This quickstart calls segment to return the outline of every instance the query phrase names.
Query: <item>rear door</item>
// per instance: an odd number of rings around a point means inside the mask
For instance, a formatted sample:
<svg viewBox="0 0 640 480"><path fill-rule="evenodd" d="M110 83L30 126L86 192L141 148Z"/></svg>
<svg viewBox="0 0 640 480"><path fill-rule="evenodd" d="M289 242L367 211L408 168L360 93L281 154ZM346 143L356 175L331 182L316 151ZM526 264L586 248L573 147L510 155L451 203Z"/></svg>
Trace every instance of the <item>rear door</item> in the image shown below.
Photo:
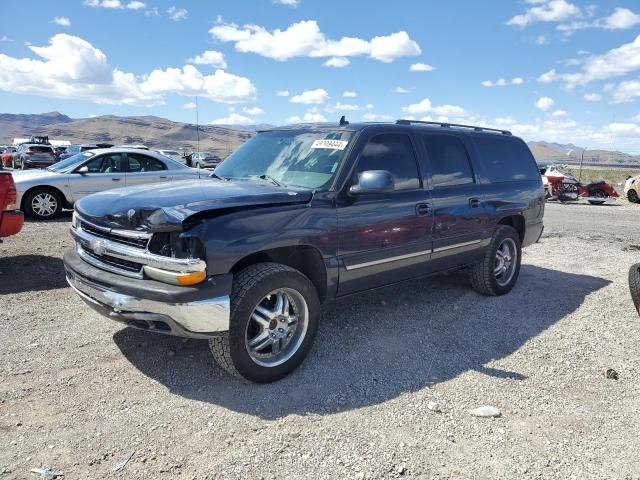
<svg viewBox="0 0 640 480"><path fill-rule="evenodd" d="M432 248L431 234L432 218L428 203L429 194L423 187L422 173L419 166L413 137L409 133L396 131L380 132L362 140L364 145L356 161L354 172L341 195L337 209L338 216L340 269L338 294L343 295L418 276L426 271ZM387 170L393 175L395 182L395 191L389 193L352 196L348 194L349 187L357 182L357 174L369 170Z"/></svg>
<svg viewBox="0 0 640 480"><path fill-rule="evenodd" d="M432 232L433 238L433 254L430 269L436 271L468 263L477 257L486 243L488 220L485 204L484 192L486 187L473 164L471 155L474 151L466 136L437 132L423 132L420 137L427 161L430 175L430 190L434 215Z"/></svg>
<svg viewBox="0 0 640 480"><path fill-rule="evenodd" d="M171 180L172 179L166 165L158 159L149 155L137 153L127 153L128 163L128 168L126 176L126 184L127 186L157 183Z"/></svg>
<svg viewBox="0 0 640 480"><path fill-rule="evenodd" d="M69 174L69 187L74 201L90 194L114 188L125 186L125 160L123 154L119 153L109 153L101 155L95 156L83 165L89 170L85 173L79 173L77 168L75 173Z"/></svg>

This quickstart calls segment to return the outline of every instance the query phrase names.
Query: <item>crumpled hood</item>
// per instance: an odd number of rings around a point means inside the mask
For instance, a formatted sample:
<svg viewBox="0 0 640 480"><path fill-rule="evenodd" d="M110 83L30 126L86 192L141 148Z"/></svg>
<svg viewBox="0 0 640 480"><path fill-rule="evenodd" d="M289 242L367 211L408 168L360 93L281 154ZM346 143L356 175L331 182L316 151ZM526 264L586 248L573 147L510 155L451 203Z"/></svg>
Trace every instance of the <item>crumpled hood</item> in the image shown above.
<svg viewBox="0 0 640 480"><path fill-rule="evenodd" d="M230 181L208 178L204 179L177 181L168 183L121 188L90 195L76 202L75 208L81 215L94 223L112 228L136 230L161 231L180 230L184 220L193 215L199 213L231 208L300 203L305 203L311 200L312 192L308 190L280 187L259 181Z"/></svg>

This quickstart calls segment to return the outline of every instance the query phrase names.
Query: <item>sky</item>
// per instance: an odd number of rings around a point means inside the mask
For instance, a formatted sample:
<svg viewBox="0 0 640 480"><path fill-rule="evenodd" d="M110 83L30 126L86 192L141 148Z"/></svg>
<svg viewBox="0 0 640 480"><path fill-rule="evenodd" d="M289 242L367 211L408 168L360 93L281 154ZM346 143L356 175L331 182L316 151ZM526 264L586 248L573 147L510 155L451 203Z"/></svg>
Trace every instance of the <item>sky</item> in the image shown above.
<svg viewBox="0 0 640 480"><path fill-rule="evenodd" d="M57 111L76 118L104 115L153 115L195 124L197 98L200 123L243 124L337 121L343 113L351 121L387 121L403 118L482 125L508 129L528 140L539 140L640 153L640 3L636 0L597 1L543 0L440 1L426 0L365 1L361 0L209 0L205 1L151 0L0 0L0 113L38 113Z"/></svg>

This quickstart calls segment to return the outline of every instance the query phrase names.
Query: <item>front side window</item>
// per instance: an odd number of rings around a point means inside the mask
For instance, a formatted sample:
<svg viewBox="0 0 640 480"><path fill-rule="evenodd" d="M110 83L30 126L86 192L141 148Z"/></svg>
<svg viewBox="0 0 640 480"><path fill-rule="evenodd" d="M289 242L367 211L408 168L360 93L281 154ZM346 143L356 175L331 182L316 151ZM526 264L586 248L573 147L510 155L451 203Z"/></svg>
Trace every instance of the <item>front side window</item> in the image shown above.
<svg viewBox="0 0 640 480"><path fill-rule="evenodd" d="M116 153L111 154L107 154L96 157L85 164L88 169L88 173L119 173L124 171L122 154Z"/></svg>
<svg viewBox="0 0 640 480"><path fill-rule="evenodd" d="M407 190L420 188L419 172L411 140L407 135L403 134L391 133L393 134L379 134L368 141L359 157L356 169L357 174L371 170L386 170L393 176L395 184L395 190Z"/></svg>
<svg viewBox="0 0 640 480"><path fill-rule="evenodd" d="M423 135L423 141L427 152L432 174L432 186L439 187L461 185L474 183L474 178L467 151L461 140L455 136L449 135Z"/></svg>
<svg viewBox="0 0 640 480"><path fill-rule="evenodd" d="M353 136L352 132L341 130L297 130L273 130L259 133L239 148L215 169L216 175L228 178L264 181L274 180L282 184L314 189L327 188L335 175L346 151L349 142Z"/></svg>
<svg viewBox="0 0 640 480"><path fill-rule="evenodd" d="M160 161L152 157L144 155L138 154L128 153L129 165L129 172L133 173L137 173L157 171L161 171L166 169L166 166Z"/></svg>

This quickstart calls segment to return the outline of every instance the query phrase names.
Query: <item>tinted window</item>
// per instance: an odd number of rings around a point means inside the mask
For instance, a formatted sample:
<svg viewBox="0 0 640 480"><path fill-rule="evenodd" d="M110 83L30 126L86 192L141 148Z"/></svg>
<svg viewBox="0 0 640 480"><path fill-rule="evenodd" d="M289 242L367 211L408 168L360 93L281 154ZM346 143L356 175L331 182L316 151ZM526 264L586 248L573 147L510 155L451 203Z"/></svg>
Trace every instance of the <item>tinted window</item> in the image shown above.
<svg viewBox="0 0 640 480"><path fill-rule="evenodd" d="M84 165L87 166L89 173L118 173L123 171L123 159L121 154L115 153L113 154L108 154L99 156L91 160Z"/></svg>
<svg viewBox="0 0 640 480"><path fill-rule="evenodd" d="M474 178L468 155L466 149L460 139L451 135L426 135L422 138L427 151L432 173L432 183L434 187L443 186L450 186L474 183Z"/></svg>
<svg viewBox="0 0 640 480"><path fill-rule="evenodd" d="M391 173L395 182L395 190L403 190L420 188L419 174L413 149L409 136L402 134L381 134L370 139L364 148L359 158L357 166L356 173L372 170L385 170Z"/></svg>
<svg viewBox="0 0 640 480"><path fill-rule="evenodd" d="M530 151L526 144L522 141L512 137L493 135L478 135L474 138L478 148L489 179L493 182L505 182L512 181L533 180L538 181L540 176L538 169Z"/></svg>
<svg viewBox="0 0 640 480"><path fill-rule="evenodd" d="M160 161L152 157L144 155L138 154L133 154L128 154L129 162L129 171L134 173L139 172L161 171L166 169L166 166Z"/></svg>

